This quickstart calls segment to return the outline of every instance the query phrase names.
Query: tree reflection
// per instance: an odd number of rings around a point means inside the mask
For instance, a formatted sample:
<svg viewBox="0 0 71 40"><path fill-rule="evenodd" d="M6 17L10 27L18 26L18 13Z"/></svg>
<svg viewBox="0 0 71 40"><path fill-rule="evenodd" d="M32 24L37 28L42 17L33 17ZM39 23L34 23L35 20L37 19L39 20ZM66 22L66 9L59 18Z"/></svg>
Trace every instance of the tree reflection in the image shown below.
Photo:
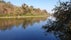
<svg viewBox="0 0 71 40"><path fill-rule="evenodd" d="M47 17L38 17L40 18L36 17L37 18L31 17L33 18L29 17L31 18L23 18L17 19L15 18L11 19L13 18L9 19L0 19L0 30L4 30L13 28L14 26L19 27L20 24L22 24L22 26L24 29L27 28L28 25L31 25L31 27L33 23L37 22L37 23L41 21L43 21L47 19Z"/></svg>
<svg viewBox="0 0 71 40"><path fill-rule="evenodd" d="M71 24L65 24L58 22L54 21L52 22L53 21L49 20L53 23L47 24L44 26L42 27L46 30L47 34L49 32L53 33L56 37L61 39L62 40L71 40L71 25L70 27Z"/></svg>

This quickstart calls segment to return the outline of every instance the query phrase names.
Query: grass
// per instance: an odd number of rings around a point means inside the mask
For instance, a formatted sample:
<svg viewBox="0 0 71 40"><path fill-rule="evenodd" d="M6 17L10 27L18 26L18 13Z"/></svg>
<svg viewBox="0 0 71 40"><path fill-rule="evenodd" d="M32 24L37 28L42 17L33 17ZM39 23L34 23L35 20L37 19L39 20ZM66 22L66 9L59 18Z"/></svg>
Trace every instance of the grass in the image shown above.
<svg viewBox="0 0 71 40"><path fill-rule="evenodd" d="M50 15L32 15L28 14L22 15L14 15L4 14L0 14L0 18L21 18L32 17L48 17Z"/></svg>
<svg viewBox="0 0 71 40"><path fill-rule="evenodd" d="M31 17L49 17L46 15L41 15L33 16L26 15L22 16L6 16L0 17L1 18L20 18Z"/></svg>

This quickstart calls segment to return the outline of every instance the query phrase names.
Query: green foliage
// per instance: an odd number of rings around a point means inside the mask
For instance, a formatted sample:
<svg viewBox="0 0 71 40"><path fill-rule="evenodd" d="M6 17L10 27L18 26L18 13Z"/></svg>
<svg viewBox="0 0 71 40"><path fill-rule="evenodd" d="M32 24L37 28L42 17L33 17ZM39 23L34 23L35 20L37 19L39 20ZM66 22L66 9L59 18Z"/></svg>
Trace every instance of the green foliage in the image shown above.
<svg viewBox="0 0 71 40"><path fill-rule="evenodd" d="M69 1L67 2L60 2L60 5L55 7L54 10L54 15L58 20L67 21L68 19L71 20L71 2Z"/></svg>
<svg viewBox="0 0 71 40"><path fill-rule="evenodd" d="M67 1L69 2L60 2L60 4L54 8L54 16L56 17L57 21L55 21L49 20L47 24L43 26L43 30L44 28L47 33L51 33L54 34L57 39L58 40L71 40L71 1Z"/></svg>

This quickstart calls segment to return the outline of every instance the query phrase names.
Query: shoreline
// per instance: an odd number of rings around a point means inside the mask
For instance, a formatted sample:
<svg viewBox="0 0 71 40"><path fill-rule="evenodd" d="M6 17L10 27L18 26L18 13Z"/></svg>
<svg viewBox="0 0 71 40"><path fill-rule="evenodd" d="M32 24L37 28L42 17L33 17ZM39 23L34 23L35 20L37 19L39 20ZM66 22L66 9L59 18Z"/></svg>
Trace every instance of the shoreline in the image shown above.
<svg viewBox="0 0 71 40"><path fill-rule="evenodd" d="M24 18L35 17L49 17L46 15L42 16L14 16L4 17L0 17L1 18Z"/></svg>

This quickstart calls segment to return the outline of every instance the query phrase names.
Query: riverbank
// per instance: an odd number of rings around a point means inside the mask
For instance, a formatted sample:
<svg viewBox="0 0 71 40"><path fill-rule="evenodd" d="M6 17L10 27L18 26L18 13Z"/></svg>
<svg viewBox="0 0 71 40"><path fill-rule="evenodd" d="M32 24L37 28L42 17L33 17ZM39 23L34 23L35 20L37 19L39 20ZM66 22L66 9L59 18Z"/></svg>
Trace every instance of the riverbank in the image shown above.
<svg viewBox="0 0 71 40"><path fill-rule="evenodd" d="M44 15L40 16L12 16L0 17L1 18L22 18L33 17L49 17L46 15L42 16Z"/></svg>

